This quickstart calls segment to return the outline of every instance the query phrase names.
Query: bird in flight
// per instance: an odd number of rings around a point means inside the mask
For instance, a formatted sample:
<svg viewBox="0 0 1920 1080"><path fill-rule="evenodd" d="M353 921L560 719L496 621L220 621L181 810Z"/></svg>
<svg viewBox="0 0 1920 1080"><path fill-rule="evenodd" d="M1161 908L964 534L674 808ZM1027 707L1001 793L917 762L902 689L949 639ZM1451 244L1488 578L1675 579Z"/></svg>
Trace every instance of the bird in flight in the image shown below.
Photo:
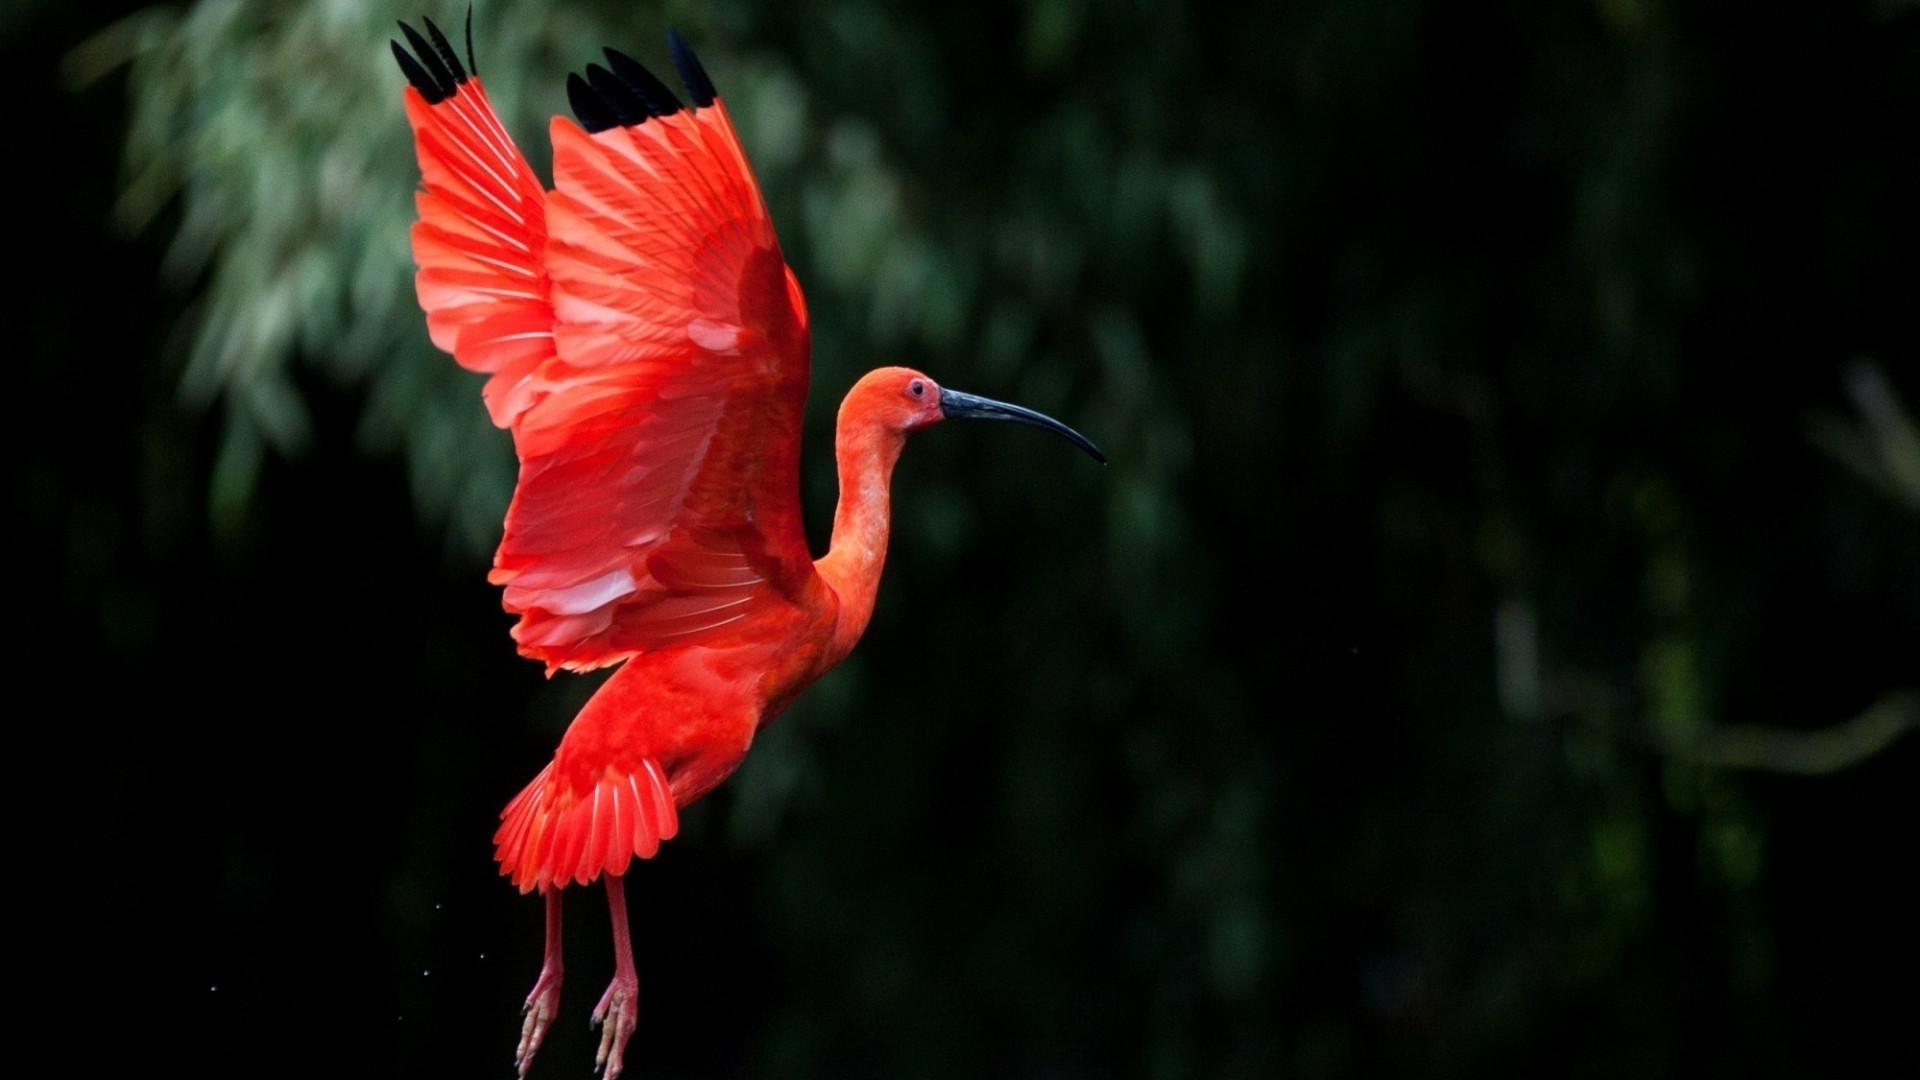
<svg viewBox="0 0 1920 1080"><path fill-rule="evenodd" d="M871 617L889 536L891 475L908 433L949 418L1008 420L1047 429L1105 462L1093 443L1059 421L1022 407L943 388L917 370L883 366L858 380L839 407L835 441L840 493L827 554L814 559L805 539L799 498L800 440L809 373L808 313L728 114L708 74L677 31L668 40L687 104L638 61L614 50L567 81L573 114L551 120L554 189L545 190L495 114L473 64L470 11L465 64L431 20L393 44L422 175L411 241L430 339L465 368L487 375L482 394L493 423L511 432L520 470L489 580L502 587L519 651L555 671L617 667L571 722L551 762L505 807L493 843L502 874L545 899L545 961L526 1003L515 1063L523 1077L558 1010L562 977L560 889L604 879L612 917L616 974L591 1016L601 1033L595 1068L615 1080L636 1024L638 984L627 919L623 875L677 832L679 813L738 768L756 732L851 651Z"/></svg>

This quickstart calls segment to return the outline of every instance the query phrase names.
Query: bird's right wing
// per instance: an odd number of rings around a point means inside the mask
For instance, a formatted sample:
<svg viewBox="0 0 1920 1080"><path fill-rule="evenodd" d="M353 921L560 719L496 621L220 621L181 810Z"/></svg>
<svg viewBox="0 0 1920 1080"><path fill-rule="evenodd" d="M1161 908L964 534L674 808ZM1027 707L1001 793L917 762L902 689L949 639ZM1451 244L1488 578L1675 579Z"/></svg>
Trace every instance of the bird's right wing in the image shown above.
<svg viewBox="0 0 1920 1080"><path fill-rule="evenodd" d="M593 66L569 83L570 97L586 128L560 116L552 122L555 188L546 201L547 247L557 358L532 373L528 407L512 420L522 470L491 580L505 586L505 605L522 616L513 633L523 653L569 669L600 667L650 649L713 640L752 626L758 612L790 603L813 576L798 503L799 440L808 378L806 309L728 115L692 52L674 35L673 56L694 103L686 108L637 62L608 49L610 69Z"/></svg>
<svg viewBox="0 0 1920 1080"><path fill-rule="evenodd" d="M656 647L707 640L751 624L756 612L789 603L813 578L798 502L798 447L808 376L806 308L727 113L691 50L673 34L673 58L694 101L688 109L636 61L615 52L568 86L584 128L561 116L553 121L555 190L547 194L502 128L479 83L429 21L429 41L402 25L416 56L393 46L411 85L405 98L424 178L413 236L418 290L433 340L467 368L491 374L484 392L492 419L512 431L521 470L490 580L502 586L521 652L555 667L594 669Z"/></svg>

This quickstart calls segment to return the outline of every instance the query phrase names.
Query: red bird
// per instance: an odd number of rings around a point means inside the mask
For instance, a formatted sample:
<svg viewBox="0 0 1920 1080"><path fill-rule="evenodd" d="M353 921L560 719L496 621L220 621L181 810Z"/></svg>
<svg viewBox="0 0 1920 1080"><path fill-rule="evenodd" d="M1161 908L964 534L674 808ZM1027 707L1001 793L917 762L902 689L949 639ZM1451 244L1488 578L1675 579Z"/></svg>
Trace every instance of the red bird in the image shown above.
<svg viewBox="0 0 1920 1080"><path fill-rule="evenodd" d="M472 64L470 14L465 66L430 20L426 38L402 23L411 52L394 42L423 180L412 238L418 294L434 343L488 379L482 393L493 422L512 431L520 474L489 580L502 586L521 654L578 672L621 663L569 726L551 763L504 809L494 840L501 872L546 901L544 966L528 999L515 1062L524 1076L557 1010L562 977L560 888L605 877L612 915L617 972L591 1017L602 1030L595 1067L617 1078L636 1019L637 986L622 883L633 857L650 858L677 830L678 813L735 771L759 728L850 652L870 618L889 537L889 481L908 432L954 417L1012 420L1052 430L1104 462L1094 444L1060 422L1027 409L946 389L917 371L887 366L860 378L841 405L835 434L840 490L828 555L814 560L804 539L799 500L799 448L809 369L808 314L724 105L700 63L676 31L668 40L690 107L638 62L616 51L567 82L576 121L553 118L554 190L545 191L497 118Z"/></svg>

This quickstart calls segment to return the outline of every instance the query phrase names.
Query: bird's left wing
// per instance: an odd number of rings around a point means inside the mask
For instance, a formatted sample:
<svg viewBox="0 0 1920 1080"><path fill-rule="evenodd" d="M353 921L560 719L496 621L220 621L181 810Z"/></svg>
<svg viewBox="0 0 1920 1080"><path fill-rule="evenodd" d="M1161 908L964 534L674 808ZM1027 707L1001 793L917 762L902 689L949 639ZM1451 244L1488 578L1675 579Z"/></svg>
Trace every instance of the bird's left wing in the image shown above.
<svg viewBox="0 0 1920 1080"><path fill-rule="evenodd" d="M713 639L805 586L812 573L798 503L798 447L808 376L808 328L804 303L723 104L693 54L675 33L672 56L694 103L686 108L637 62L608 49L609 69L595 65L569 82L570 99L585 128L562 116L552 121L555 185L545 204L556 357L530 374L525 407L511 422L522 469L490 580L505 586L504 605L521 616L513 632L522 652L554 667L593 668L665 645Z"/></svg>
<svg viewBox="0 0 1920 1080"><path fill-rule="evenodd" d="M416 288L434 342L464 367L491 375L482 392L493 421L504 428L526 405L527 376L554 356L553 315L545 269L545 193L526 160L504 130L471 63L471 28L466 68L433 21L425 20L427 38L403 23L401 28L417 56L393 42L393 53L409 81L404 104L414 135L423 184L415 200L419 216L410 234L417 266Z"/></svg>

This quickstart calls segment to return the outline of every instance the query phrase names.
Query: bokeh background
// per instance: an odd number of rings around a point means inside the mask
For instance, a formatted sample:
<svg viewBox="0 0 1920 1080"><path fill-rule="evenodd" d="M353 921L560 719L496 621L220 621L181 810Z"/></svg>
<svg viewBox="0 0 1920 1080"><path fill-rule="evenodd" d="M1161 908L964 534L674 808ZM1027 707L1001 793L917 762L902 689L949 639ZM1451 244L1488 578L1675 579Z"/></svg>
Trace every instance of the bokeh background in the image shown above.
<svg viewBox="0 0 1920 1080"><path fill-rule="evenodd" d="M644 1007L629 1074L644 1077L1768 1077L1913 1075L1920 744L1920 4L1816 3L1035 0L959 4L483 1L472 14L480 72L539 172L565 75L613 44L664 70L669 23L693 40L732 109L811 305L816 348L805 499L822 540L835 492L827 440L836 399L864 368L892 362L1061 416L1108 450L1107 469L1031 431L956 425L917 436L898 471L895 548L868 640L766 733L734 781L685 815L683 836L631 877ZM490 829L592 686L516 658L485 568L513 477L508 440L486 424L475 379L432 350L413 299L405 234L416 175L388 45L396 16L459 27L465 8L359 0L146 4L13 0L0 16L16 278L7 298L17 388L6 472L14 548L16 892L35 914L15 931L62 958L15 969L13 987L89 1033L40 1043L76 1068L224 1076L508 1077L520 1003L539 967L540 905L493 876ZM603 892L569 890L568 999L535 1076L588 1076L587 1014L610 972Z"/></svg>

